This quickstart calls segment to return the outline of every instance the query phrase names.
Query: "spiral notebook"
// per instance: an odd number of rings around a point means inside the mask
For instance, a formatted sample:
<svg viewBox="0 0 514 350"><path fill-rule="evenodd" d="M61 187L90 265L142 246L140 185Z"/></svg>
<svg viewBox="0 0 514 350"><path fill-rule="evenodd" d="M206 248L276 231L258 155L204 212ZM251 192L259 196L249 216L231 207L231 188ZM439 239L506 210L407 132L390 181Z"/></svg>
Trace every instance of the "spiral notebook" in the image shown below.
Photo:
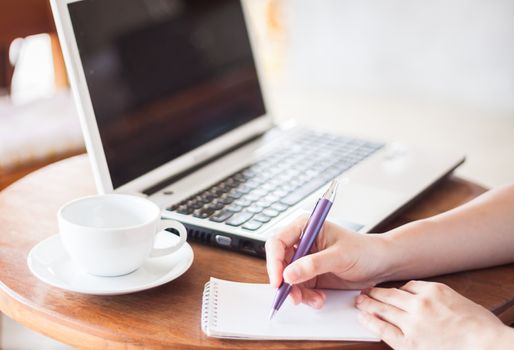
<svg viewBox="0 0 514 350"><path fill-rule="evenodd" d="M254 284L233 282L212 278L205 286L202 304L202 330L208 336L220 338L251 339L260 340L264 339L287 340L341 340L364 341L379 341L378 337L363 327L358 320L358 311L354 306L355 299L360 291L344 291L326 290L327 299L322 309L317 310L305 305L294 306L288 299L280 310L270 322L269 314L275 291L269 284Z"/></svg>

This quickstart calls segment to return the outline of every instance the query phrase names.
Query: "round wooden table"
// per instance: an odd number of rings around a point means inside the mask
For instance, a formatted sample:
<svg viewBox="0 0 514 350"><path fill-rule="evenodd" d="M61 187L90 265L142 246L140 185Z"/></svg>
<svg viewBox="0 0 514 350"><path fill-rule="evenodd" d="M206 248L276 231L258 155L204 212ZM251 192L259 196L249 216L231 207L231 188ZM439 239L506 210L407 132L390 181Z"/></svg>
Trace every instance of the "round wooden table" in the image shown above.
<svg viewBox="0 0 514 350"><path fill-rule="evenodd" d="M324 348L378 349L387 347L382 343L330 342L309 342L241 341L212 339L205 336L200 329L201 298L204 284L210 276L245 282L267 282L264 260L193 243L195 258L193 265L183 276L163 286L146 291L127 295L106 297L90 296L71 293L49 286L39 281L30 273L26 262L27 254L36 243L57 232L56 211L59 206L70 199L95 192L87 156L78 156L49 166L27 176L0 193L0 310L13 319L36 331L77 348L88 349L145 349L149 348L198 349L218 348L237 349L301 349ZM514 264L499 267L438 277L433 279L447 284L461 293L496 313L506 322L514 322ZM392 226L438 213L458 205L482 193L485 189L466 181L451 177L436 186L390 224Z"/></svg>

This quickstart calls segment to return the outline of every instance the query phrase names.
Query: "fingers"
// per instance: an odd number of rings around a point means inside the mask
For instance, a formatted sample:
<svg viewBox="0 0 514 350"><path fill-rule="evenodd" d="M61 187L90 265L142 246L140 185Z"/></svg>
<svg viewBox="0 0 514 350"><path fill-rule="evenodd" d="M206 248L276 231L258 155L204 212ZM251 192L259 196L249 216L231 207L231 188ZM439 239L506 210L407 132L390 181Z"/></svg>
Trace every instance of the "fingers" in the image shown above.
<svg viewBox="0 0 514 350"><path fill-rule="evenodd" d="M447 294L454 291L452 289L444 284L435 282L422 281L418 281L412 280L405 284L404 286L400 287L400 289L408 292L414 294L436 295Z"/></svg>
<svg viewBox="0 0 514 350"><path fill-rule="evenodd" d="M382 340L394 349L398 349L401 342L403 338L403 334L399 328L369 313L365 312L361 312L359 315L359 319L363 325L379 336Z"/></svg>
<svg viewBox="0 0 514 350"><path fill-rule="evenodd" d="M302 293L299 287L300 286L292 286L289 296L291 299L294 305L297 305L301 303L302 301Z"/></svg>
<svg viewBox="0 0 514 350"><path fill-rule="evenodd" d="M302 293L302 302L316 309L320 309L324 304L326 299L326 295L322 291L310 289L308 288L303 288L299 287Z"/></svg>
<svg viewBox="0 0 514 350"><path fill-rule="evenodd" d="M288 265L283 272L283 276L285 281L290 284L296 284L304 282L316 277L317 276L331 271L333 268L334 261L332 249L331 248L305 256Z"/></svg>
<svg viewBox="0 0 514 350"><path fill-rule="evenodd" d="M293 304L297 305L303 303L317 309L321 308L324 304L326 299L326 295L323 291L311 289L299 286L293 286L291 291L289 295L293 303Z"/></svg>
<svg viewBox="0 0 514 350"><path fill-rule="evenodd" d="M380 288L376 287L368 290L364 293L368 295L372 298L383 303L389 304L399 309L404 311L408 311L412 309L412 305L414 302L414 296L409 292L402 290L394 288Z"/></svg>
<svg viewBox="0 0 514 350"><path fill-rule="evenodd" d="M356 302L356 306L359 310L364 311L370 314L375 315L385 321L392 324L401 329L405 319L406 315L407 315L405 311L401 310L394 306L376 300L364 294L362 294L357 297Z"/></svg>
<svg viewBox="0 0 514 350"><path fill-rule="evenodd" d="M412 280L407 283L398 289L400 289L406 291L413 294L420 294L429 282Z"/></svg>
<svg viewBox="0 0 514 350"><path fill-rule="evenodd" d="M282 275L285 264L287 250L292 247L298 240L304 225L308 217L301 216L284 228L272 237L267 240L265 245L266 253L266 263L268 275L269 274L270 284L277 289L282 281Z"/></svg>

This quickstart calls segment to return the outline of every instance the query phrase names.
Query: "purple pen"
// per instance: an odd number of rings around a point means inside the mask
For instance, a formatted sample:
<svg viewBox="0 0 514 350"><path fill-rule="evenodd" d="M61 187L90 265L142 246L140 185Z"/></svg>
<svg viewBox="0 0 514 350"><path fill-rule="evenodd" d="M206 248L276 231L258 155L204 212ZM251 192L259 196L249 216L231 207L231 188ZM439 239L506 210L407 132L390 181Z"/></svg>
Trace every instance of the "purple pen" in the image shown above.
<svg viewBox="0 0 514 350"><path fill-rule="evenodd" d="M290 263L306 255L308 255L324 223L334 201L338 185L337 178L331 182L329 187L322 197L318 201L300 236L299 243ZM275 296L269 318L271 320L286 299L290 292L292 286L284 282L282 282Z"/></svg>

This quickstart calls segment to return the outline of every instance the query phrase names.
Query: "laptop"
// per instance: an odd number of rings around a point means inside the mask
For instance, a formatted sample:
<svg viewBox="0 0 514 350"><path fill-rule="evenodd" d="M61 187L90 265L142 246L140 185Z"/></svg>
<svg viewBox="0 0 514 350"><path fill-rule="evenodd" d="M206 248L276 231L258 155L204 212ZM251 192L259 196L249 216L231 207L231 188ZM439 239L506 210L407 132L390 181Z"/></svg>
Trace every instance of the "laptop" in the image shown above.
<svg viewBox="0 0 514 350"><path fill-rule="evenodd" d="M411 202L429 187L452 172L465 159L461 154L365 139L298 127L289 123L277 125L266 107L266 97L259 79L259 66L252 45L255 36L251 29L246 2L230 0L52 0L52 6L98 192L128 193L147 197L161 207L163 217L179 220L187 227L189 239L257 256L264 256L264 242L280 227L303 211L310 211L331 180L337 177L346 179L328 219L362 234L371 231Z"/></svg>

